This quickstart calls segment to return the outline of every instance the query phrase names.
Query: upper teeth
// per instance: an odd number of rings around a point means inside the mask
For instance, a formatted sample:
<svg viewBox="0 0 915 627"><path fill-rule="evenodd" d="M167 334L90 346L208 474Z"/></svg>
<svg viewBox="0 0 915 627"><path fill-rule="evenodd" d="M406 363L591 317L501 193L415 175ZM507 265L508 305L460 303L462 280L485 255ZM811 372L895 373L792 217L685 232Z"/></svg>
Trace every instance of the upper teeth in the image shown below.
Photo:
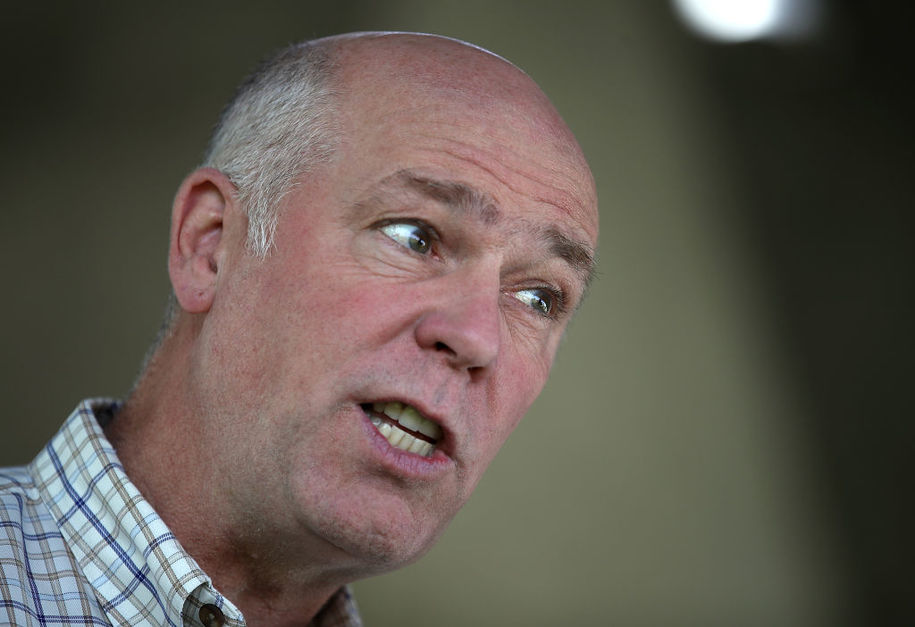
<svg viewBox="0 0 915 627"><path fill-rule="evenodd" d="M440 427L435 423L425 418L413 407L399 402L389 402L387 403L374 403L373 406L374 411L381 413L396 421L408 429L424 434L434 440L437 440L442 437L442 432Z"/></svg>
<svg viewBox="0 0 915 627"><path fill-rule="evenodd" d="M441 428L435 423L425 418L413 407L396 402L374 403L372 409L378 414L383 414L405 429L422 434L435 441L442 437ZM376 416L372 416L372 421L375 426L392 446L428 457L434 449L434 444L418 438Z"/></svg>

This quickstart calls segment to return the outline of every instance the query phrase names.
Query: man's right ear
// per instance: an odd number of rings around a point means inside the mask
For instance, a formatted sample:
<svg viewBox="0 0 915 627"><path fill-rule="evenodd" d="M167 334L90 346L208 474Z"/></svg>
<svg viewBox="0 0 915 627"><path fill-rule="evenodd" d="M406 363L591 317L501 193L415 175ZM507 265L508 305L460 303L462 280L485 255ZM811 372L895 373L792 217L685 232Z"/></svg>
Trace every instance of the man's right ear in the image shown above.
<svg viewBox="0 0 915 627"><path fill-rule="evenodd" d="M190 313L204 313L210 309L215 295L216 281L225 249L223 230L227 210L235 201L236 188L223 173L213 168L200 168L187 176L179 188L173 205L168 262L169 273L174 293L182 309Z"/></svg>

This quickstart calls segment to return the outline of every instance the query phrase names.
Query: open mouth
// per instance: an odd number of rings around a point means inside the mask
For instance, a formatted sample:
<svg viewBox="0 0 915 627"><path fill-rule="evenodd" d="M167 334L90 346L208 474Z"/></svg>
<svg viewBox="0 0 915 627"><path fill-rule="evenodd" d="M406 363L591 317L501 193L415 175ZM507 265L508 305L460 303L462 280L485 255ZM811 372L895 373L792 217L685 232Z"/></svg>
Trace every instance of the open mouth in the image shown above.
<svg viewBox="0 0 915 627"><path fill-rule="evenodd" d="M361 407L366 413L375 427L393 447L429 458L434 452L436 445L443 435L442 429L434 422L424 417L414 407L398 402L361 403Z"/></svg>

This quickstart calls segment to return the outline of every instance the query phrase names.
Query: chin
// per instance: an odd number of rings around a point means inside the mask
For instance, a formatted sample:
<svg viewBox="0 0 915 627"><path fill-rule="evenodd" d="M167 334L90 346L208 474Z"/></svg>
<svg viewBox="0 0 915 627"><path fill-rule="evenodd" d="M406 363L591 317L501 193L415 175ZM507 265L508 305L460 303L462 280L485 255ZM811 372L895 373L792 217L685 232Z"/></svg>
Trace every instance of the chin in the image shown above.
<svg viewBox="0 0 915 627"><path fill-rule="evenodd" d="M405 505L400 512L387 512L376 507L371 512L361 511L338 512L336 516L312 527L323 539L345 553L369 575L390 571L414 562L432 547L447 525L415 517Z"/></svg>

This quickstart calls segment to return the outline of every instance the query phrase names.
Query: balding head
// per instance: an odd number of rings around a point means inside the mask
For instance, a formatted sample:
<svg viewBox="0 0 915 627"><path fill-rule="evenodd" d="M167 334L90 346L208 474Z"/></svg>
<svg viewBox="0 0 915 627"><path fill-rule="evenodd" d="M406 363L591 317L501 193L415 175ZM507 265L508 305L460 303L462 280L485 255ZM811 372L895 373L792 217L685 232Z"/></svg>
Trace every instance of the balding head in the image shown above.
<svg viewBox="0 0 915 627"><path fill-rule="evenodd" d="M222 170L236 186L249 218L248 244L261 257L271 248L276 224L276 206L303 174L333 158L340 140L374 123L380 116L397 115L404 105L423 101L427 107L440 107L442 119L448 117L446 105L457 105L486 119L493 130L511 132L515 144L543 147L547 143L557 156L554 175L568 177L586 192L579 201L565 200L571 211L583 211L582 222L591 222L590 235L596 236L596 197L590 171L575 139L544 93L525 73L501 57L476 46L445 37L424 34L369 32L328 37L290 46L267 60L241 85L233 101L227 106L215 131L204 164ZM495 148L507 158L524 158L510 145Z"/></svg>

